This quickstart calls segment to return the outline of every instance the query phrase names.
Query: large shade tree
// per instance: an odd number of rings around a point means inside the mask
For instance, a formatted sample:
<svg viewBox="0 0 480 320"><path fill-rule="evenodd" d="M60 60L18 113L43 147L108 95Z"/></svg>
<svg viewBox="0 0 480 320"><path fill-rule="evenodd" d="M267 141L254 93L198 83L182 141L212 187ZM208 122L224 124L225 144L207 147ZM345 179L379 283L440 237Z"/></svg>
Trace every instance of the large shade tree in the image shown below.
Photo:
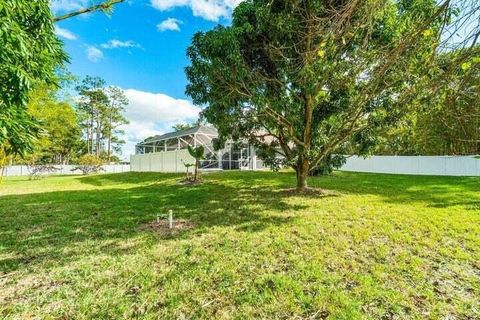
<svg viewBox="0 0 480 320"><path fill-rule="evenodd" d="M23 156L26 153L32 151L35 139L41 130L40 124L27 113L27 105L31 91L36 84L51 86L57 84L58 80L55 71L66 63L68 59L61 42L54 33L54 23L63 20L82 14L99 10L109 13L113 6L125 0L109 0L98 2L89 7L54 17L50 8L51 0L9 0L0 2L0 157L4 159L1 155L19 154Z"/></svg>
<svg viewBox="0 0 480 320"><path fill-rule="evenodd" d="M58 80L54 71L66 63L68 59L66 54L63 50L61 41L57 38L54 32L54 22L64 20L82 14L99 10L109 13L113 6L125 0L107 0L82 9L53 18L50 8L51 0L1 0L0 5L0 184L1 184L6 162L10 158L15 155L19 155L23 157L26 153L34 151L34 144L42 129L41 124L32 117L27 111L27 105L32 88L38 83L49 86L56 85Z"/></svg>
<svg viewBox="0 0 480 320"><path fill-rule="evenodd" d="M67 57L62 48L62 44L54 34L54 26L48 0L38 1L22 0L0 1L0 146L7 153L18 153L23 154L31 150L32 141L39 129L38 125L26 111L26 107L31 89L37 81L49 85L55 83L56 78L54 73L55 69L67 61Z"/></svg>
<svg viewBox="0 0 480 320"><path fill-rule="evenodd" d="M192 64L186 70L189 81L187 92L197 104L206 105L202 115L220 130L219 146L228 139L247 139L259 148L263 157L274 165L279 152L283 157L283 164L293 167L297 174L297 189L307 189L307 175L319 167L333 154L343 152L348 142L360 154L367 154L375 144L379 132L399 120L405 111L404 105L416 97L419 84L433 83L435 78L443 75L429 67L435 60L443 40L441 35L452 20L453 9L450 1L439 3L434 0L379 0L367 1L345 0L307 0L299 1L269 0L252 0L241 3L235 10L231 27L219 26L210 31L196 33L187 52ZM455 56L457 66L471 57Z"/></svg>

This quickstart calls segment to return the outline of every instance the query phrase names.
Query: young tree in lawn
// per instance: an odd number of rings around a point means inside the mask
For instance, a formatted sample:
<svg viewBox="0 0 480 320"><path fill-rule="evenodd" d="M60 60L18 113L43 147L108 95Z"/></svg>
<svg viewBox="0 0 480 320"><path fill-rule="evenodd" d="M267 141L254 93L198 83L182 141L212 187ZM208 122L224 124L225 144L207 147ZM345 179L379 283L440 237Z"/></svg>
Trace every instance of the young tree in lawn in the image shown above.
<svg viewBox="0 0 480 320"><path fill-rule="evenodd" d="M106 118L106 122L104 126L104 135L107 140L107 159L110 163L112 152L114 150L119 150L119 147L126 142L118 137L124 133L124 131L118 129L119 126L129 123L123 114L125 112L125 108L128 104L128 100L123 90L118 87L110 86L105 89L105 92L109 100L109 103L105 111L104 117Z"/></svg>
<svg viewBox="0 0 480 320"><path fill-rule="evenodd" d="M343 150L348 143L355 145L358 154L368 154L375 144L379 132L395 123L405 111L403 105L415 97L418 83L434 80L429 70L439 48L441 34L452 18L450 0L439 3L435 0L313 1L290 2L279 0L253 0L241 3L234 11L232 25L227 27L219 26L210 31L196 33L187 52L192 64L186 70L188 80L187 93L197 105L206 105L202 115L219 129L220 144L228 139L246 138L260 149L262 156L274 165L277 152L285 157L284 164L295 169L297 176L297 190L307 189L307 175L323 164L328 157ZM457 64L470 57L458 57Z"/></svg>
<svg viewBox="0 0 480 320"><path fill-rule="evenodd" d="M191 156L195 159L195 163L194 172L193 182L197 182L199 179L199 167L200 159L201 161L204 157L204 147L202 146L194 147L188 146L188 151Z"/></svg>

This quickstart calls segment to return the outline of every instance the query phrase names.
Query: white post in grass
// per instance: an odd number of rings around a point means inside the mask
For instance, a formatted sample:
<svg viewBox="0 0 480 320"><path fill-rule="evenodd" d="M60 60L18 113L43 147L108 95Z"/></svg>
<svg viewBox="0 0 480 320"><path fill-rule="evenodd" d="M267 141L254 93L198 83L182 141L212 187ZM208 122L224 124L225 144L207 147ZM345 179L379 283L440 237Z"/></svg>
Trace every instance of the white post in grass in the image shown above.
<svg viewBox="0 0 480 320"><path fill-rule="evenodd" d="M168 215L169 230L170 229L172 229L173 223L173 215L172 210L169 210Z"/></svg>
<svg viewBox="0 0 480 320"><path fill-rule="evenodd" d="M160 223L160 215L161 214L157 213L157 224Z"/></svg>

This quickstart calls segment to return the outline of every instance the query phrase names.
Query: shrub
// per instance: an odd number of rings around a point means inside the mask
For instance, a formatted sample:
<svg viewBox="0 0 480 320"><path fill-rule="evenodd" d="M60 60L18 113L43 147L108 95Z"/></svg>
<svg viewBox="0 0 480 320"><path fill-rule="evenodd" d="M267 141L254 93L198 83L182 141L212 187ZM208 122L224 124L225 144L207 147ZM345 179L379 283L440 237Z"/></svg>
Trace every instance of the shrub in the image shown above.
<svg viewBox="0 0 480 320"><path fill-rule="evenodd" d="M84 176L93 173L97 173L104 170L102 167L103 163L102 159L94 155L87 154L82 156L78 158L78 164L72 171L80 170Z"/></svg>
<svg viewBox="0 0 480 320"><path fill-rule="evenodd" d="M326 156L324 160L320 163L318 167L309 174L313 176L328 175L332 173L334 169L338 169L342 167L346 162L346 158L342 155L338 155L334 154L335 155L330 155Z"/></svg>
<svg viewBox="0 0 480 320"><path fill-rule="evenodd" d="M52 174L56 172L60 169L52 165L48 165L41 164L43 165L38 165L32 164L34 165L28 165L29 175L29 180L38 179L45 175Z"/></svg>

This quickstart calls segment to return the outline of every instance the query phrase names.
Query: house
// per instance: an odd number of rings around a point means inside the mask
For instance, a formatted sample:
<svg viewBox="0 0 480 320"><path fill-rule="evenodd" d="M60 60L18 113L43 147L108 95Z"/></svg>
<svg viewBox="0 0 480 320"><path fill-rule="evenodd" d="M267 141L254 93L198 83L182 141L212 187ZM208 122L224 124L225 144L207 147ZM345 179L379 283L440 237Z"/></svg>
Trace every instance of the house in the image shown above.
<svg viewBox="0 0 480 320"><path fill-rule="evenodd" d="M176 172L185 172L185 164L194 163L194 158L190 156L187 150L188 146L196 147L202 145L205 150L204 160L199 163L202 170L229 170L234 169L249 170L264 169L263 162L256 155L255 148L247 143L235 142L227 142L224 148L220 150L214 150L213 145L214 139L218 137L218 132L213 126L197 126L192 128L150 137L137 144L135 148L136 154L131 156L130 162L132 171Z"/></svg>

